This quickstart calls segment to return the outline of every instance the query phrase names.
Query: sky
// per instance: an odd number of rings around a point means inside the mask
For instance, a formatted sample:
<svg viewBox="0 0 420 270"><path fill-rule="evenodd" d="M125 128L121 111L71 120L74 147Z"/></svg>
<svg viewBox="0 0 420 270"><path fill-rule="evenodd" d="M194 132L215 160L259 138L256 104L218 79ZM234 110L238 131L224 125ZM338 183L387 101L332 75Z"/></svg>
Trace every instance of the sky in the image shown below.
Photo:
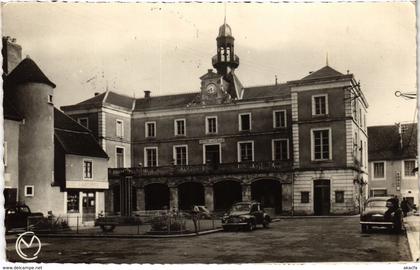
<svg viewBox="0 0 420 270"><path fill-rule="evenodd" d="M16 39L23 49L23 56L29 55L56 85L54 100L57 106L75 104L107 89L130 96L142 97L144 89L152 91L152 96L191 92L198 92L200 88L200 77L211 68L211 58L216 52L216 38L219 26L223 23L225 11L227 23L231 26L235 42L235 52L240 58L240 65L236 72L244 87L273 84L277 75L279 82L299 79L325 66L327 55L329 65L342 73L351 72L360 83L369 104L368 113L368 125L380 125L414 121L416 101L395 97L395 91L416 92L416 45L415 6L409 2L401 3L284 3L280 4L266 3L261 4L230 3L226 5L219 3L170 3L165 4L79 3L8 3L2 5L2 34Z"/></svg>

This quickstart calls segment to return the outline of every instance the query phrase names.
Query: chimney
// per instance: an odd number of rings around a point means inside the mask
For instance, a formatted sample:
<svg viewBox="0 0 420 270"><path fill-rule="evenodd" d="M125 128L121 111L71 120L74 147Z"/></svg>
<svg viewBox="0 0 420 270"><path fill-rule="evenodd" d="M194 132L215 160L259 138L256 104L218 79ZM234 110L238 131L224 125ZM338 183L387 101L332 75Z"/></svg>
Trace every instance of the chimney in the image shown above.
<svg viewBox="0 0 420 270"><path fill-rule="evenodd" d="M208 73L213 73L213 69L208 69Z"/></svg>
<svg viewBox="0 0 420 270"><path fill-rule="evenodd" d="M16 43L16 39L8 36L2 38L2 45L3 45L2 49L3 63L3 72L6 74L10 74L11 71L21 62L22 58L22 47Z"/></svg>
<svg viewBox="0 0 420 270"><path fill-rule="evenodd" d="M145 99L149 99L151 94L151 91L149 90L145 90L144 93L144 97Z"/></svg>
<svg viewBox="0 0 420 270"><path fill-rule="evenodd" d="M94 96L98 96L100 93L99 92L95 92L94 95Z"/></svg>

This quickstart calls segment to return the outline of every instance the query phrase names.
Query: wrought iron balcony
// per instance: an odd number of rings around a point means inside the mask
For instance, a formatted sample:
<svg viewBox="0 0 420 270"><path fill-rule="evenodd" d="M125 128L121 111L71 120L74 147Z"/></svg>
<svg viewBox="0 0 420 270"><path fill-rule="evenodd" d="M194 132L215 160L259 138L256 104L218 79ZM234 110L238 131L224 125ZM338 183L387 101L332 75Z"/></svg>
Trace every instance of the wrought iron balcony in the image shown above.
<svg viewBox="0 0 420 270"><path fill-rule="evenodd" d="M222 57L221 59L218 59L218 55L216 55L212 57L212 64L213 66L218 65L222 63L230 62L235 64L237 68L237 66L239 66L240 61L238 56L236 55L233 56L233 61L232 61L229 59L227 59L227 60Z"/></svg>
<svg viewBox="0 0 420 270"><path fill-rule="evenodd" d="M210 165L211 164L187 165L161 166L159 167L144 167L122 168L112 168L108 169L109 179L114 179L126 175L131 175L135 177L141 177L145 178L149 177L172 176L182 176L203 175L247 173L273 172L290 170L292 167L292 161L287 161L258 161L252 162L230 163L226 163Z"/></svg>

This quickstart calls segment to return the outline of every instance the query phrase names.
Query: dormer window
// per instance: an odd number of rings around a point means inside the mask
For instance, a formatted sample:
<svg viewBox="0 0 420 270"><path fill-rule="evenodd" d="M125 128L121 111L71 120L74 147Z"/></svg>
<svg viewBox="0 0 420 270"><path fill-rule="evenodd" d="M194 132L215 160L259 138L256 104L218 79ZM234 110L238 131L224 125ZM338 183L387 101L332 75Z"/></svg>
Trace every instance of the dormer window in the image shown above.
<svg viewBox="0 0 420 270"><path fill-rule="evenodd" d="M328 95L326 94L322 94L324 95L316 95L312 96L312 115L315 116L328 115Z"/></svg>
<svg viewBox="0 0 420 270"><path fill-rule="evenodd" d="M78 118L77 121L78 123L86 128L89 128L88 119L87 117L82 117L84 118Z"/></svg>

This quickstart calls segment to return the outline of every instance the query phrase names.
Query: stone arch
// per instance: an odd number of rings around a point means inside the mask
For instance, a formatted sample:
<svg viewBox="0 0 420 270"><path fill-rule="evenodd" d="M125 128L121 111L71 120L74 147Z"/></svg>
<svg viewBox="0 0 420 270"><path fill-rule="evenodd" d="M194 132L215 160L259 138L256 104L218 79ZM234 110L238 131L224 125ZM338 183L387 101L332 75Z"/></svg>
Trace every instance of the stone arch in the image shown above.
<svg viewBox="0 0 420 270"><path fill-rule="evenodd" d="M263 178L253 179L251 186L251 196L252 200L259 201L268 212L280 213L282 209L282 189L281 182L277 179L272 177Z"/></svg>
<svg viewBox="0 0 420 270"><path fill-rule="evenodd" d="M144 186L145 206L146 211L147 210L154 210L169 209L170 201L170 194L169 187L165 184L157 182L153 182L155 183L148 183L148 184Z"/></svg>
<svg viewBox="0 0 420 270"><path fill-rule="evenodd" d="M242 188L241 181L230 179L223 179L220 181L215 182L213 186L214 204L214 211L223 211L229 209L233 203L242 201Z"/></svg>
<svg viewBox="0 0 420 270"><path fill-rule="evenodd" d="M205 203L204 187L202 183L196 182L182 182L182 183L178 185L178 208L181 210L191 210L192 206L195 205L204 205Z"/></svg>

